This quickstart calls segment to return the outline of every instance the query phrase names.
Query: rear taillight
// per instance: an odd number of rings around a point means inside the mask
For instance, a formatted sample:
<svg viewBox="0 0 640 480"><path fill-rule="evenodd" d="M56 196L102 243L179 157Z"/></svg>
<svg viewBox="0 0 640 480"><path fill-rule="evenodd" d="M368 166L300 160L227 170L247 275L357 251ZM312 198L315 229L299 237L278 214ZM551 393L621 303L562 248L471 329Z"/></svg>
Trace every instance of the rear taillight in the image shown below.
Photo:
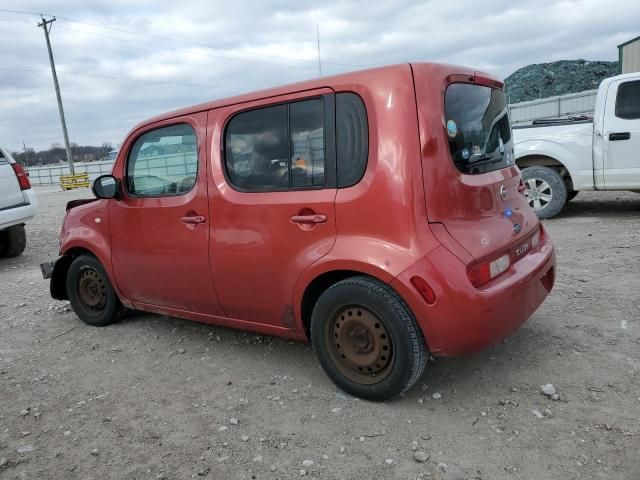
<svg viewBox="0 0 640 480"><path fill-rule="evenodd" d="M508 254L506 254L493 261L471 266L467 270L468 278L475 287L479 287L487 283L506 271L507 271L510 265L510 259Z"/></svg>
<svg viewBox="0 0 640 480"><path fill-rule="evenodd" d="M27 174L20 163L11 163L12 166L15 173L21 190L26 190L31 188L30 182Z"/></svg>

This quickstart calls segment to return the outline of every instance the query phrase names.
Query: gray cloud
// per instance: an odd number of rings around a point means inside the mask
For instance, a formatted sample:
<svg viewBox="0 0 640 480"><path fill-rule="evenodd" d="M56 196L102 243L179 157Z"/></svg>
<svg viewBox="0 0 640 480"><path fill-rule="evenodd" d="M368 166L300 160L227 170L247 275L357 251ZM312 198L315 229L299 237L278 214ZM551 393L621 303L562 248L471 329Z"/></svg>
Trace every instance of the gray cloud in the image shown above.
<svg viewBox="0 0 640 480"><path fill-rule="evenodd" d="M617 60L616 45L638 34L640 3L635 0L511 1L502 0L443 2L415 2L400 0L385 2L328 0L323 2L280 0L221 2L147 0L134 3L122 0L70 1L54 3L34 0L5 1L0 8L52 14L58 17L51 34L71 140L80 144L120 143L130 128L139 121L164 111L250 90L317 76L316 20L320 26L324 75L370 66L414 60L454 63L476 67L503 77L526 64L564 59ZM38 17L0 12L0 143L13 150L21 149L22 141L37 149L63 142L42 29L36 27Z"/></svg>

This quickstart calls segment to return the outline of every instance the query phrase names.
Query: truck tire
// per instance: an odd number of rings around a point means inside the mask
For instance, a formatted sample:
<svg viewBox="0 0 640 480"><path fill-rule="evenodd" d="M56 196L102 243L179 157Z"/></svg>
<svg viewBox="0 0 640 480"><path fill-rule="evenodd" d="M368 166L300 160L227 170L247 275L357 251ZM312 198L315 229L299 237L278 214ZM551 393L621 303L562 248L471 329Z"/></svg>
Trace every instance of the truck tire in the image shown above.
<svg viewBox="0 0 640 480"><path fill-rule="evenodd" d="M562 177L554 170L550 168L542 166L533 166L525 168L522 172L522 176L526 187L525 194L529 204L534 210L538 217L542 219L549 219L559 214L567 202L567 187Z"/></svg>
<svg viewBox="0 0 640 480"><path fill-rule="evenodd" d="M313 310L310 329L312 343L324 371L337 386L349 394L372 401L383 401L396 397L410 388L422 376L428 357L428 350L422 333L410 309L399 295L386 284L370 277L356 276L338 282L327 289L319 298Z"/></svg>
<svg viewBox="0 0 640 480"><path fill-rule="evenodd" d="M0 232L0 257L5 258L17 257L24 252L26 245L26 234L24 225L16 225Z"/></svg>

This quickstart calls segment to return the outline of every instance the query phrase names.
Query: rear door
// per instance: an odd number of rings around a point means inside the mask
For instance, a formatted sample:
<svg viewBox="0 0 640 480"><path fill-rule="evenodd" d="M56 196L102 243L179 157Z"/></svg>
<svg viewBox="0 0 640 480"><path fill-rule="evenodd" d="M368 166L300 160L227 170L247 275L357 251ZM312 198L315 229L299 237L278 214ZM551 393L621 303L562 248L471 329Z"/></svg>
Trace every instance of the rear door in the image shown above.
<svg viewBox="0 0 640 480"><path fill-rule="evenodd" d="M617 190L628 189L638 189L640 185L640 80L620 80L610 83L605 108L603 136L604 147L604 169L605 189Z"/></svg>
<svg viewBox="0 0 640 480"><path fill-rule="evenodd" d="M334 203L337 190L335 181L334 112L334 99L329 88L290 95L265 102L256 102L219 109L209 113L209 130L213 132L211 158L213 177L209 187L210 209L212 213L211 262L214 280L221 304L227 316L235 319L287 328L293 328L293 291L298 278L307 267L330 251L335 242L336 232Z"/></svg>
<svg viewBox="0 0 640 480"><path fill-rule="evenodd" d="M477 260L498 256L510 249L524 243L537 230L538 220L519 188L521 177L519 169L514 165L513 142L506 101L501 82L476 74L447 75L441 82L419 71L415 79L419 113L423 146L423 170L429 221L443 226L453 239Z"/></svg>
<svg viewBox="0 0 640 480"><path fill-rule="evenodd" d="M5 209L24 204L24 197L20 188L15 172L11 166L9 154L4 153L2 149L0 149L0 210Z"/></svg>

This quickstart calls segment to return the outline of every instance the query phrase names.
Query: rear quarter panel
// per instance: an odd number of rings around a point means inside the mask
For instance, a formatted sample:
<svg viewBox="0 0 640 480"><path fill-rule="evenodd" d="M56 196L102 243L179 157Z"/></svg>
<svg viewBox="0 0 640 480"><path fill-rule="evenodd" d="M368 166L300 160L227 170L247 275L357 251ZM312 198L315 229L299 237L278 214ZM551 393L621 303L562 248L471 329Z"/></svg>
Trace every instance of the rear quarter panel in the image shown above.
<svg viewBox="0 0 640 480"><path fill-rule="evenodd" d="M335 202L337 235L336 243L330 253L313 264L305 271L297 283L293 301L296 319L301 319L300 304L305 288L319 275L334 270L352 270L375 277L387 283L439 245L429 230L424 193L414 87L410 65L403 65L376 75L352 75L349 82L331 84L336 92L346 91L358 94L363 100L367 111L369 134L369 153L366 171L361 181L352 187L338 189Z"/></svg>

